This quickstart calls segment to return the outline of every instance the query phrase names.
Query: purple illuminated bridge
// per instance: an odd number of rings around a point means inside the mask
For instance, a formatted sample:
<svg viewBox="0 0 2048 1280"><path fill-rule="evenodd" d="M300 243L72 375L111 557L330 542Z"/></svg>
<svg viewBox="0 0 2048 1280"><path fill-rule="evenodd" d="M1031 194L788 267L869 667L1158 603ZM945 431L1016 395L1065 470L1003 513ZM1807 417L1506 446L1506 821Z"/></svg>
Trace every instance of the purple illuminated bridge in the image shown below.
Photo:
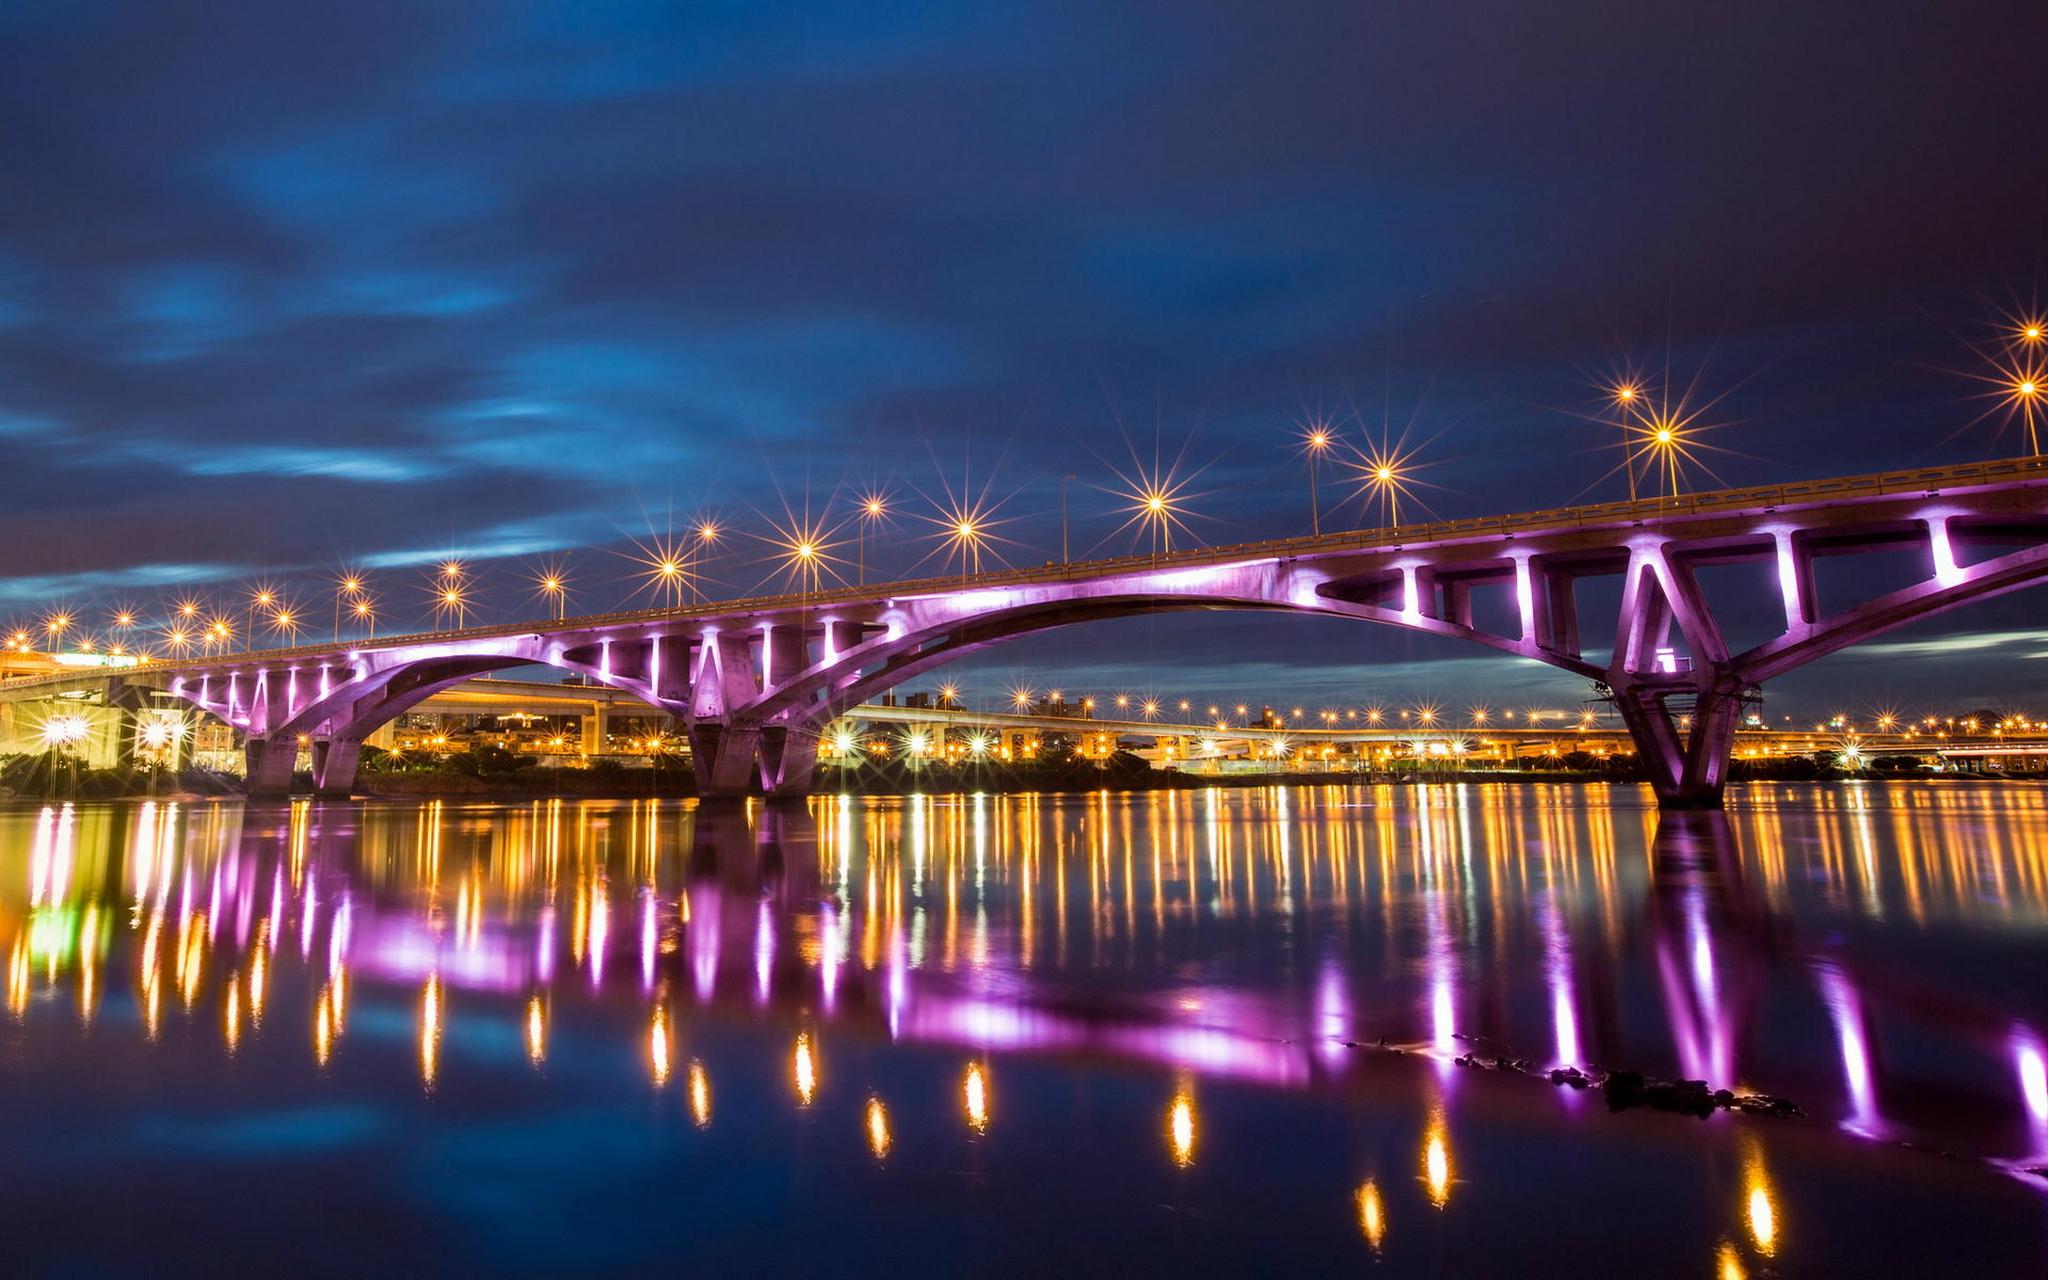
<svg viewBox="0 0 2048 1280"><path fill-rule="evenodd" d="M1330 616L1458 638L1596 681L1625 719L1661 805L1688 808L1720 805L1731 741L1744 701L1769 679L1889 629L2048 579L2048 457L2033 458L1426 524L948 578L205 658L162 660L111 677L66 675L9 684L10 699L96 685L113 705L139 706L153 689L226 721L245 737L251 793L276 794L288 789L302 740L311 740L314 778L322 795L350 792L363 740L379 726L449 686L494 670L540 663L598 679L671 714L691 741L701 796L807 792L826 724L887 688L980 649L1057 627L1122 616L1183 610L1258 609ZM1812 566L1821 556L1903 552L1916 567L1908 584L1847 606L1818 598ZM1768 607L1771 635L1748 648L1733 648L1701 584L1701 569L1746 565L1745 589ZM1584 616L1581 591L1601 578L1619 580L1617 616Z"/></svg>

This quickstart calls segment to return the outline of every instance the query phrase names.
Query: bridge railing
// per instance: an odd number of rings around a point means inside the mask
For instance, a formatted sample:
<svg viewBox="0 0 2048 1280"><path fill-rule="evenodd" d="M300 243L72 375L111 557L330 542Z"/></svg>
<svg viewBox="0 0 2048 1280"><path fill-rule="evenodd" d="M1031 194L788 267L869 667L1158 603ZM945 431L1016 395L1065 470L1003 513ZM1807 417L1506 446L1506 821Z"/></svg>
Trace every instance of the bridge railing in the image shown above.
<svg viewBox="0 0 2048 1280"><path fill-rule="evenodd" d="M1814 507L1835 503L2048 479L2048 456L2024 457L1731 489L1311 535L990 571L966 578L951 576L701 602L665 609L640 609L365 639L353 642L312 644L193 659L158 657L131 671L170 666L181 670L229 672L246 666L336 659L339 654L512 637L543 632L568 633L693 620L715 620L975 590L1090 580L1129 571L1201 567L1263 559L1286 559L1331 552L1398 551L1408 547L1527 532L1585 529L1784 507ZM104 673L64 673L10 682L9 688L66 683Z"/></svg>

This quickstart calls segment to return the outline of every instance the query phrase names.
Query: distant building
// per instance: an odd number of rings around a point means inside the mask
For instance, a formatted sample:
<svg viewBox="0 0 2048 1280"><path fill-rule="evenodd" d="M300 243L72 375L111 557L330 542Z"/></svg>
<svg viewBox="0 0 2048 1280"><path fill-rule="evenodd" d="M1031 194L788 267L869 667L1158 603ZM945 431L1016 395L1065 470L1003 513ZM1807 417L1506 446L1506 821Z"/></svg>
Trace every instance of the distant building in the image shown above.
<svg viewBox="0 0 2048 1280"><path fill-rule="evenodd" d="M1051 717L1074 718L1092 718L1092 706L1085 702L1079 703L1070 703L1062 696L1056 698L1050 694L1035 701L1031 707L1032 714Z"/></svg>

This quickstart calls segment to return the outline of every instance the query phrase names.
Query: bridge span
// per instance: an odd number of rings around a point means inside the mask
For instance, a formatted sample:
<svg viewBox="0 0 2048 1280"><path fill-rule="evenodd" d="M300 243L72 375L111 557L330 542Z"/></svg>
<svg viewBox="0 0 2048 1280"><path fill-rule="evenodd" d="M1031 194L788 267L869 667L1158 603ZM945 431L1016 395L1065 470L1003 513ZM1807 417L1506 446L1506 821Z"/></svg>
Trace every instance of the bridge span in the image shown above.
<svg viewBox="0 0 2048 1280"><path fill-rule="evenodd" d="M1622 718L1662 806L1719 807L1742 705L1764 682L1892 628L2048 580L2048 456L2018 459L1448 521L930 579L197 658L160 659L120 672L69 673L0 684L0 700L91 690L111 704L139 709L164 698L225 720L244 738L251 794L287 791L304 740L321 794L349 793L365 737L398 715L475 676L521 666L550 665L615 687L672 716L690 740L701 796L807 792L826 726L889 688L963 656L1020 637L1088 621L1181 610L1250 609L1344 618L1459 639L1591 680ZM1783 621L1770 639L1736 650L1700 582L1701 569L1746 564ZM1818 557L1910 551L1921 568L1911 584L1847 605L1821 599L1813 572ZM1582 616L1581 588L1597 579L1619 580L1614 617Z"/></svg>

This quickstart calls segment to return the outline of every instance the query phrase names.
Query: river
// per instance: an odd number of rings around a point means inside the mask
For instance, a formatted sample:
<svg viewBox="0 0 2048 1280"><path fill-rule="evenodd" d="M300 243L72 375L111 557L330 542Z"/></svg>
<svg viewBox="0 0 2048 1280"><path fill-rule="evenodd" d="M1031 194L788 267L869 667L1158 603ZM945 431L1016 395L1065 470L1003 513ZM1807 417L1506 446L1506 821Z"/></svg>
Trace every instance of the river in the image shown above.
<svg viewBox="0 0 2048 1280"><path fill-rule="evenodd" d="M2044 1274L2047 1263L2048 1101L2048 789L1924 782L1737 788L1726 816L1661 817L1638 788L1550 785L1345 786L1076 795L850 797L700 814L691 802L139 803L0 807L0 952L7 966L0 1081L10 1274L1140 1273L1626 1275ZM1565 1067L1680 1079L1790 1100L1803 1114L1679 1114L1551 1080Z"/></svg>

